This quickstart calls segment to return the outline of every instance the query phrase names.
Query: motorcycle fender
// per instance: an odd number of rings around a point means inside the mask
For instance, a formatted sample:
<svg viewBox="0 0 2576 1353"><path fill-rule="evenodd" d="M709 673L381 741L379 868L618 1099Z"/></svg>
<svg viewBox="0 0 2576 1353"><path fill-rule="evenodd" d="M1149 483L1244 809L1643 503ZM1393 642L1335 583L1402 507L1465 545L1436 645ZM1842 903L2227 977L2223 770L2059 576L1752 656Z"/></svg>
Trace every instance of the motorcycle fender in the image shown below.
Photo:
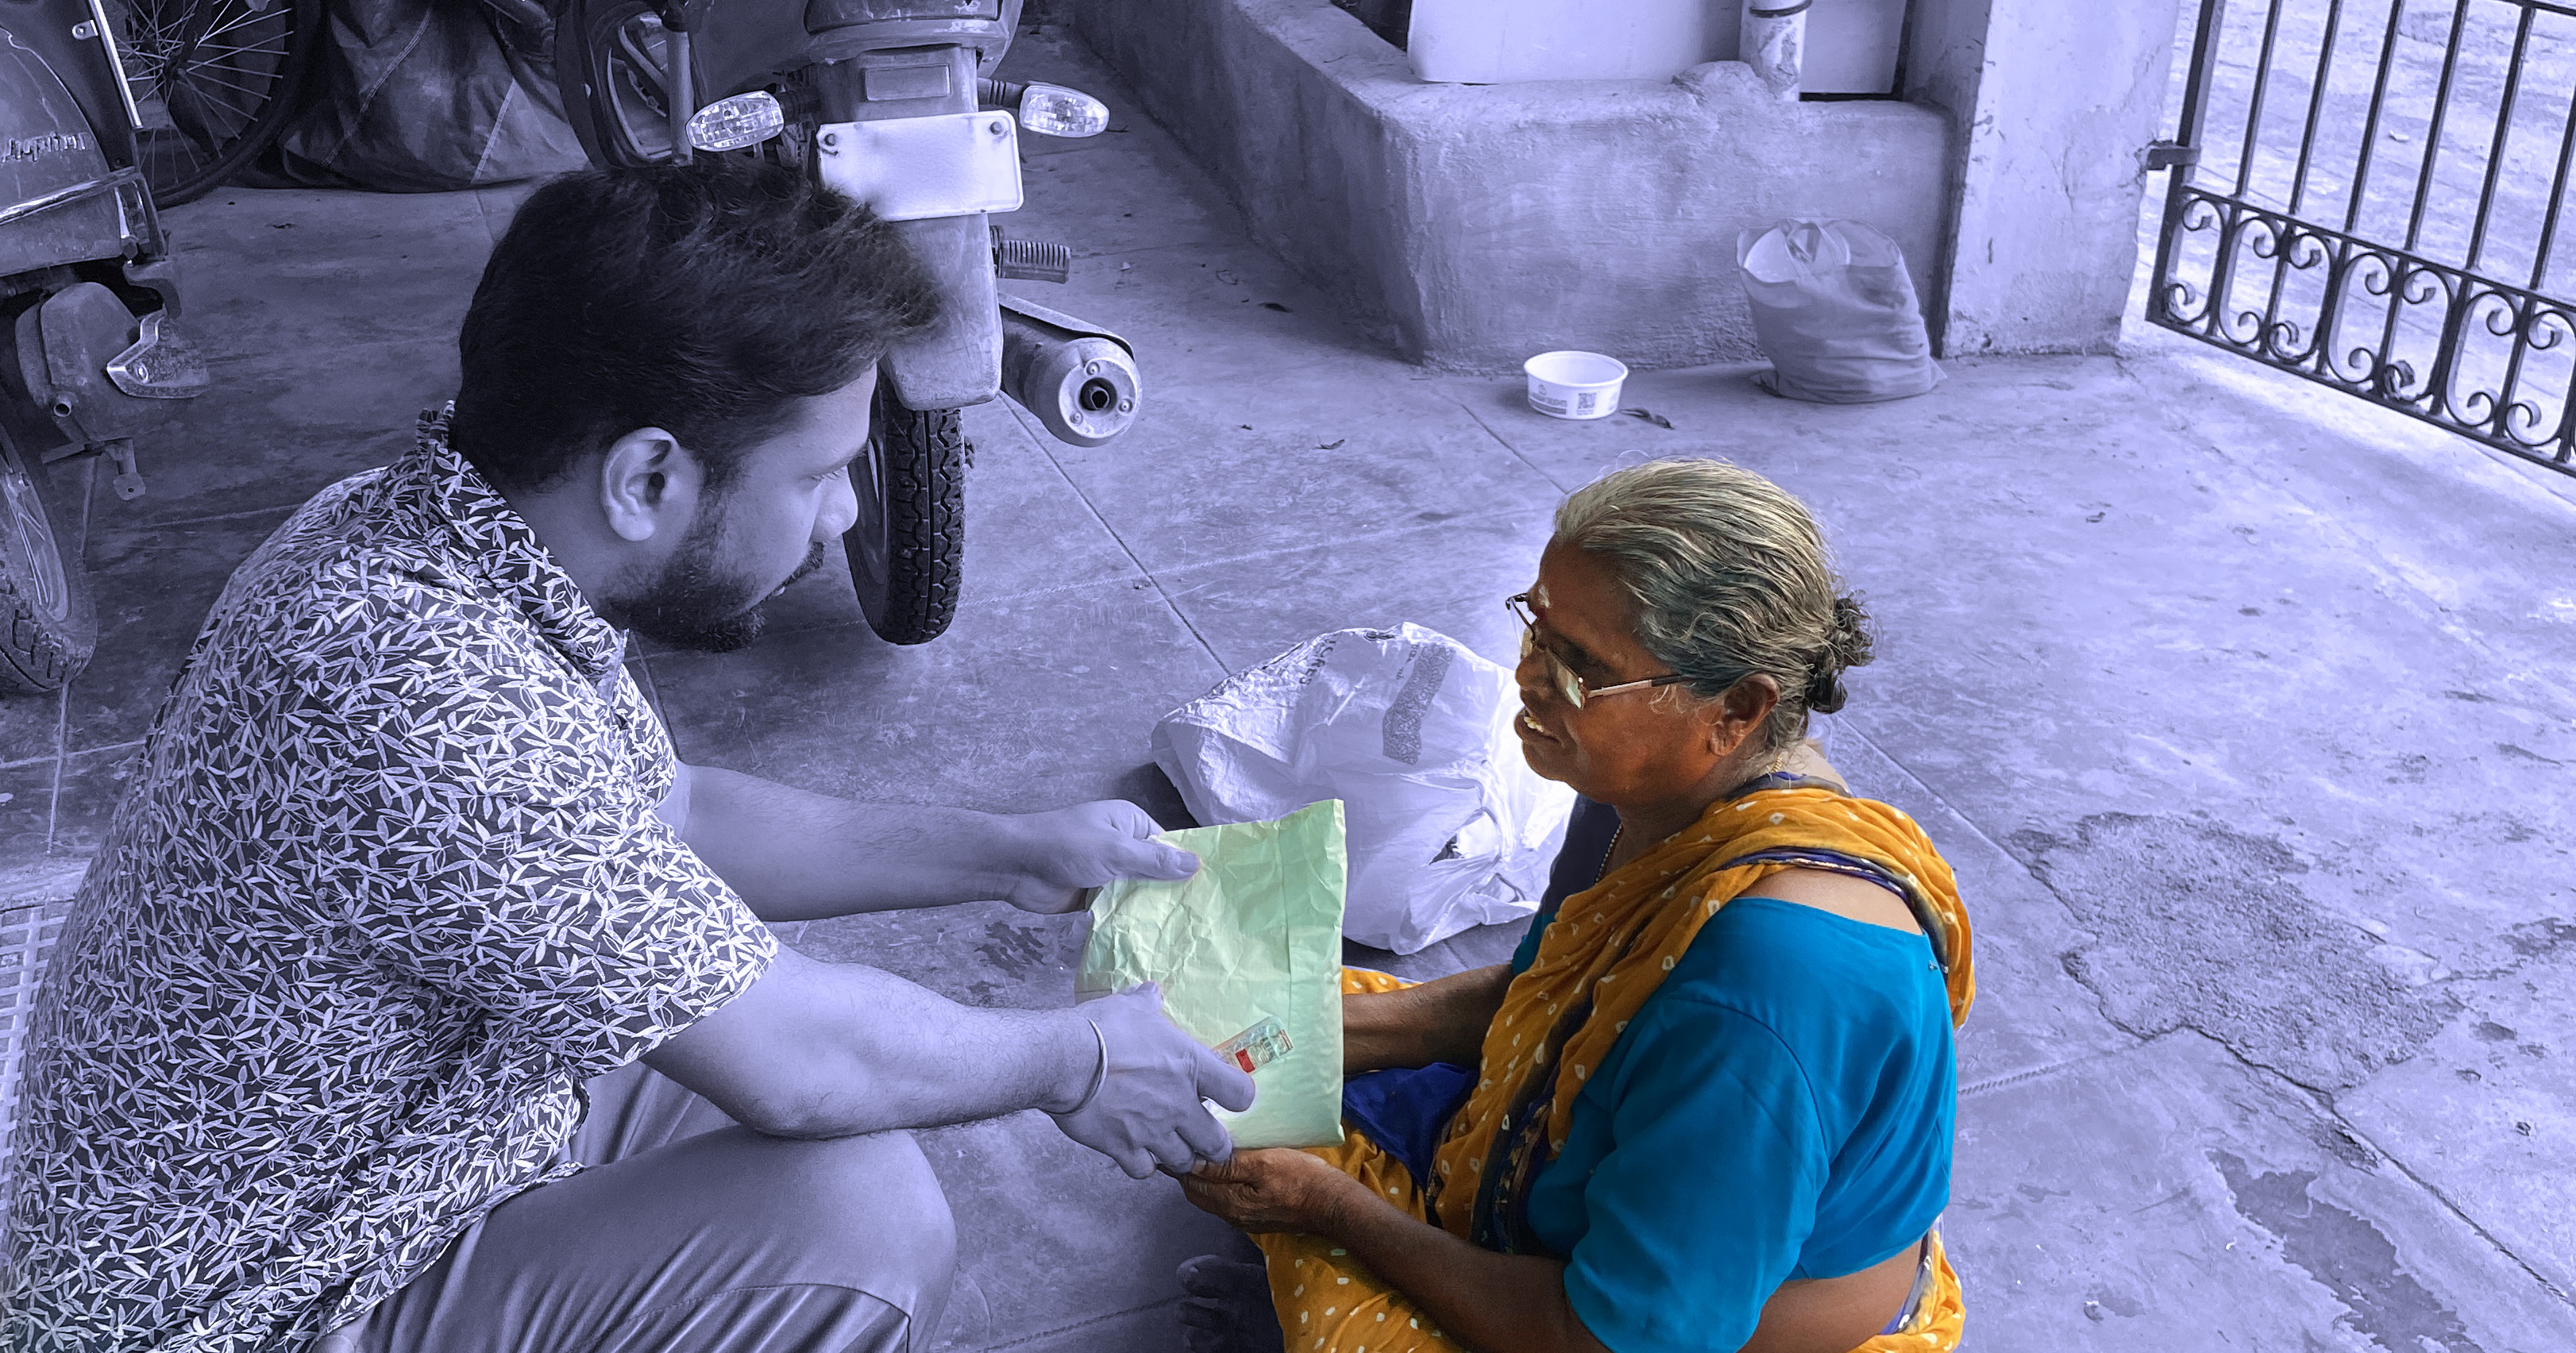
<svg viewBox="0 0 2576 1353"><path fill-rule="evenodd" d="M0 222L0 276L80 260L125 257L142 224L128 218L139 210L141 193L114 187L97 190L112 172L96 133L59 76L38 53L0 29L0 219L21 208L25 213Z"/></svg>
<svg viewBox="0 0 2576 1353"><path fill-rule="evenodd" d="M65 289L18 316L9 384L25 391L31 404L52 430L47 442L97 443L135 436L156 422L161 408L154 400L135 398L116 388L107 373L108 364L135 345L141 333L138 321L106 285L84 282Z"/></svg>
<svg viewBox="0 0 2576 1353"><path fill-rule="evenodd" d="M989 225L985 216L977 214L893 223L891 228L905 239L940 288L941 321L930 333L888 351L883 364L900 402L914 411L961 407L989 402L999 392L1002 345Z"/></svg>

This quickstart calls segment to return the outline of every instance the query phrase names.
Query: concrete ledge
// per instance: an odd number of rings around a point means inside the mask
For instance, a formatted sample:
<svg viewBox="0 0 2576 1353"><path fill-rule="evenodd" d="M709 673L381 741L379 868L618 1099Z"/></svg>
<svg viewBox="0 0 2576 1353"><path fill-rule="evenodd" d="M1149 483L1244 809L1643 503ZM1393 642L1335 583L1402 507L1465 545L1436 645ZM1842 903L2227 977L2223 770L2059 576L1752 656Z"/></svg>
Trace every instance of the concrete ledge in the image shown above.
<svg viewBox="0 0 2576 1353"><path fill-rule="evenodd" d="M1669 81L1569 81L1490 86L1424 84L1403 55L1327 0L1067 0L1060 11L1236 200L1257 240L1332 295L1406 358L1453 370L1509 370L1534 351L1570 346L1609 352L1642 369L1694 365L1756 356L1734 259L1738 233L1794 215L1847 217L1875 224L1903 246L1920 295L1931 296L1945 232L1947 117L1899 102L1775 103L1743 63L1710 62Z"/></svg>

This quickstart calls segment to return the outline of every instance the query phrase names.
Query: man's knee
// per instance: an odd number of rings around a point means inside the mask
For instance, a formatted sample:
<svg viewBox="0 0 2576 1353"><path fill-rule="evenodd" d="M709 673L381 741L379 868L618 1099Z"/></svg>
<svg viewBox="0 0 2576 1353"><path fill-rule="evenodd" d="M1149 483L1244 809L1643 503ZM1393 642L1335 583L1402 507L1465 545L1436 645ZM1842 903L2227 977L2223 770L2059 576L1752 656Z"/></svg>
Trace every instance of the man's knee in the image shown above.
<svg viewBox="0 0 2576 1353"><path fill-rule="evenodd" d="M946 1262L954 1259L955 1223L942 1186L911 1131L888 1132L808 1142L818 1155L816 1200L837 1214L908 1238L907 1243Z"/></svg>
<svg viewBox="0 0 2576 1353"><path fill-rule="evenodd" d="M955 1265L957 1229L943 1189L911 1132L891 1131L844 1138L787 1142L772 1138L794 1162L783 1172L770 1206L787 1214L778 1219L803 1235L816 1253L842 1256L853 1274L851 1285L899 1303L919 1316L934 1313L945 1301Z"/></svg>

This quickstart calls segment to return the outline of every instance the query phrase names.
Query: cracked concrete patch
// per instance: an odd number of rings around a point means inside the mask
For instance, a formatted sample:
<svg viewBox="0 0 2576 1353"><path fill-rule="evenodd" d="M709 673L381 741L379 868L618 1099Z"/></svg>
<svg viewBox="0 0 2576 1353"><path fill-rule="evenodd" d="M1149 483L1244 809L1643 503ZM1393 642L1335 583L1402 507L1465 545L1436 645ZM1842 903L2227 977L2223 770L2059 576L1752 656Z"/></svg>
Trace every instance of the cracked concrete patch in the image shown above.
<svg viewBox="0 0 2576 1353"><path fill-rule="evenodd" d="M2062 956L2067 971L2098 996L2109 1019L2142 1038L2190 1027L2219 1041L2246 1060L2321 1091L2355 1086L2383 1066L2406 1060L2438 1031L2450 1011L2448 1000L2407 980L2425 974L2380 959L2359 932L2326 919L2295 881L2308 868L2283 843L2196 817L2100 813L2081 819L2071 840L2032 830L2011 839L2094 939Z"/></svg>
<svg viewBox="0 0 2576 1353"><path fill-rule="evenodd" d="M2310 1274L2348 1308L2354 1325L2380 1347L2394 1353L2485 1353L2452 1311L2399 1265L2396 1246L2379 1228L2360 1215L2309 1195L2317 1173L2305 1170L2257 1171L2232 1152L2219 1150L2210 1154L2230 1190L2237 1213L2281 1239L2281 1256Z"/></svg>

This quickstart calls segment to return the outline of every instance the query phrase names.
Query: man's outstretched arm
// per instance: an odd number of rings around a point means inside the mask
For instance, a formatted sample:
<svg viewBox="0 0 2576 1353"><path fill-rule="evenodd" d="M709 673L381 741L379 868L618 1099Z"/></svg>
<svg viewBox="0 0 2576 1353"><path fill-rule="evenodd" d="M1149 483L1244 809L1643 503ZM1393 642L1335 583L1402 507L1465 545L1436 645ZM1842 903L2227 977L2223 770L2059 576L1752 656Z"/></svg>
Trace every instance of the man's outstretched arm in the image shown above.
<svg viewBox="0 0 2576 1353"><path fill-rule="evenodd" d="M767 922L788 922L863 912L997 899L1040 914L1072 910L1081 905L1083 892L1118 877L1181 878L1196 870L1195 856L1145 839L1158 828L1144 810L1118 800L1090 803L1046 813L1007 815L941 807L859 803L804 791L734 771L683 765L660 811L665 822Z"/></svg>
<svg viewBox="0 0 2576 1353"><path fill-rule="evenodd" d="M830 1137L968 1121L1034 1107L1051 1113L1068 1137L1102 1152L1139 1179L1158 1166L1184 1172L1197 1159L1223 1160L1231 1154L1230 1138L1201 1104L1202 1096L1239 1111L1253 1102L1252 1079L1182 1033L1161 1012L1160 993L1149 985L1062 1011L970 1009L874 968L816 962L782 947L766 972L742 994L644 1054L645 1062L757 1131L783 1136Z"/></svg>

